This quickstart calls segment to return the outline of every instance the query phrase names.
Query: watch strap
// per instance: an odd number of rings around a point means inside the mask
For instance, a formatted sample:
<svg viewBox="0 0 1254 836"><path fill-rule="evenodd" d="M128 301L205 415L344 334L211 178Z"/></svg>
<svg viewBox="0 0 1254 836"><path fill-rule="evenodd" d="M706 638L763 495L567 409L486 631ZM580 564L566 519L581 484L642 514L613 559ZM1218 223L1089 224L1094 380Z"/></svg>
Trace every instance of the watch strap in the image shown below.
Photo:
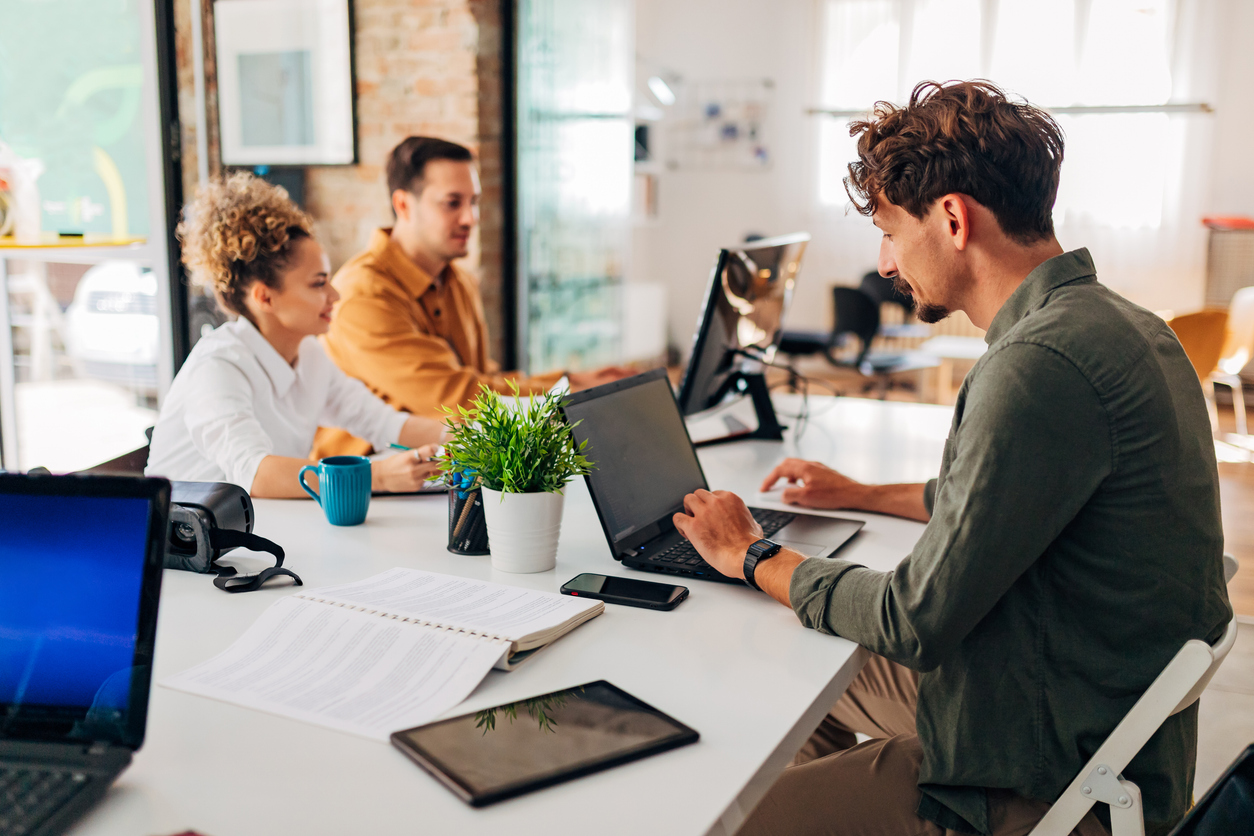
<svg viewBox="0 0 1254 836"><path fill-rule="evenodd" d="M747 584L757 590L761 591L755 579L755 570L759 563L776 555L782 549L781 545L767 539L759 539L748 547L743 567L744 578Z"/></svg>

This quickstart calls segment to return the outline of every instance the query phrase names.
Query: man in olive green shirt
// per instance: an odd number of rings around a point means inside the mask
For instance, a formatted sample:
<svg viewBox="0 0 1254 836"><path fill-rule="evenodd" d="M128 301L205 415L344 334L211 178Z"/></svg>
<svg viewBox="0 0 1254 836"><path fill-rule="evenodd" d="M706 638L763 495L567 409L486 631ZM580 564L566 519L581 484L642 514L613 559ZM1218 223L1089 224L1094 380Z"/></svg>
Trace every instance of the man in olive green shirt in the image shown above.
<svg viewBox="0 0 1254 836"><path fill-rule="evenodd" d="M854 640L877 655L800 756L755 810L742 833L1027 833L1187 639L1218 639L1232 614L1224 585L1216 466L1210 426L1196 374L1165 322L1100 285L1086 249L1063 253L1049 219L1062 155L1062 135L1044 112L1007 100L992 84L919 85L906 108L883 105L860 127L859 158L847 182L856 204L883 231L879 270L907 285L925 322L962 309L986 334L989 349L963 382L937 480L924 485L864 486L815 463L786 460L765 482L792 481L784 500L813 507L858 509L910 517L928 522L914 551L892 572L875 572L845 560L809 559L785 549L751 567L753 584L792 608L805 626ZM1170 718L1123 773L1141 788L1148 833L1167 833L1190 804L1195 756L1197 705ZM701 491L689 496L675 524L719 572L743 578L747 551L762 534L737 496ZM1102 833L1102 810L1076 832ZM853 730L881 738L851 748Z"/></svg>

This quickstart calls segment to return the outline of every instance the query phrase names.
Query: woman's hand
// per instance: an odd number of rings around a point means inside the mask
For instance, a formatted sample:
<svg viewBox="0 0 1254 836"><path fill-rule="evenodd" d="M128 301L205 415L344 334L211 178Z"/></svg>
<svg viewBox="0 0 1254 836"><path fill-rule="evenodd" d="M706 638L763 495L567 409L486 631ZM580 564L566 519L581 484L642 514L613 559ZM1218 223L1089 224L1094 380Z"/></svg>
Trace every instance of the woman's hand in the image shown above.
<svg viewBox="0 0 1254 836"><path fill-rule="evenodd" d="M417 449L429 444L435 445L443 442L446 437L445 427L442 423L428 418L410 415L402 427L398 440L401 445Z"/></svg>
<svg viewBox="0 0 1254 836"><path fill-rule="evenodd" d="M374 461L371 468L372 482L372 491L381 492L403 493L416 491L422 488L424 482L440 471L440 464L431 460L435 450L435 445L427 445L419 449L408 451L383 459Z"/></svg>

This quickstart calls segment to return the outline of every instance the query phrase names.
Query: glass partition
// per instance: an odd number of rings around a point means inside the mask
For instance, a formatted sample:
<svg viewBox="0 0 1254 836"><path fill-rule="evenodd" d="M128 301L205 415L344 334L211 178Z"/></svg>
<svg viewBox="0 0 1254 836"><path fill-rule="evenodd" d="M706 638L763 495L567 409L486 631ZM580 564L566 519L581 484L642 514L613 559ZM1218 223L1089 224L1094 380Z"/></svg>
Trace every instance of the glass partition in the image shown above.
<svg viewBox="0 0 1254 836"><path fill-rule="evenodd" d="M631 116L634 40L632 0L520 0L518 7L517 77L518 297L519 364L529 371L588 368L619 360L622 342L621 288L629 250L634 121Z"/></svg>
<svg viewBox="0 0 1254 836"><path fill-rule="evenodd" d="M6 4L0 31L0 468L20 471L42 465L56 472L86 469L147 444L143 430L154 423L157 403L173 375L173 345L164 206L168 152L163 146L157 79L157 26L154 0L20 0Z"/></svg>

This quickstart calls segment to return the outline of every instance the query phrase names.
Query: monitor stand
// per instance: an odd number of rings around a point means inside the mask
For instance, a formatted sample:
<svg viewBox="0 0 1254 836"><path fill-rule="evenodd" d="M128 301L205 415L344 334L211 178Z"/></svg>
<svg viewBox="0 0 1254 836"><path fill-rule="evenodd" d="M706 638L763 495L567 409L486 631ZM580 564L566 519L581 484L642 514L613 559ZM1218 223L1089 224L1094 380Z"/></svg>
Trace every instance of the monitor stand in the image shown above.
<svg viewBox="0 0 1254 836"><path fill-rule="evenodd" d="M759 372L737 372L729 382L729 390L734 393L732 402L685 418L693 445L699 447L748 439L782 441L785 426L781 425L772 404L765 376Z"/></svg>

